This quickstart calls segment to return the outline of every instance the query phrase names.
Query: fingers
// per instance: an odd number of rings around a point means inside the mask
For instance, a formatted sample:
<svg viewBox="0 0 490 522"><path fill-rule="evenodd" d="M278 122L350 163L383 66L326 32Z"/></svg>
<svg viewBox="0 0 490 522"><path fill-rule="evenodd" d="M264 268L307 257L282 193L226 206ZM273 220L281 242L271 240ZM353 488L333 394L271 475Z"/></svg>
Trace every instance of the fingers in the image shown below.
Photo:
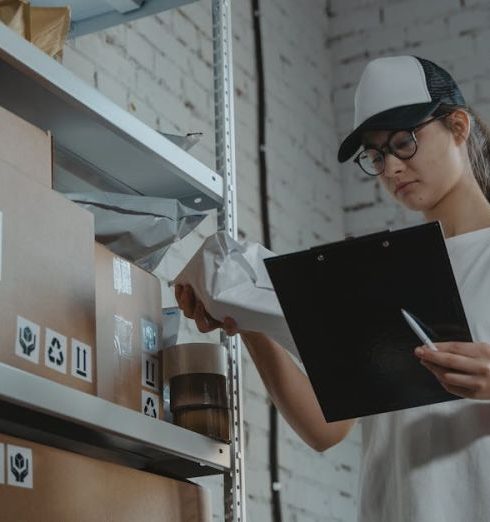
<svg viewBox="0 0 490 522"><path fill-rule="evenodd" d="M226 317L223 324L223 328L228 336L233 336L238 334L238 328L236 323L235 320L229 317Z"/></svg>
<svg viewBox="0 0 490 522"><path fill-rule="evenodd" d="M184 316L191 319L194 319L196 303L195 295L192 288L188 285L176 285L175 290L175 296L179 307L183 312Z"/></svg>
<svg viewBox="0 0 490 522"><path fill-rule="evenodd" d="M175 295L178 306L182 309L184 316L190 319L194 319L198 330L202 333L207 333L218 328L223 328L228 336L233 336L238 334L238 328L236 322L231 318L227 317L223 323L211 317L205 309L203 304L197 299L191 286L187 285L175 285Z"/></svg>
<svg viewBox="0 0 490 522"><path fill-rule="evenodd" d="M195 308L194 318L198 329L201 333L207 333L218 328L222 326L222 323L221 323L210 316L206 311L202 303L198 301Z"/></svg>
<svg viewBox="0 0 490 522"><path fill-rule="evenodd" d="M469 390L476 390L477 387L478 377L472 375L451 371L428 362L422 361L423 365L430 370L443 385L451 386L455 386Z"/></svg>
<svg viewBox="0 0 490 522"><path fill-rule="evenodd" d="M415 355L419 357L421 361L431 363L443 368L455 370L461 372L472 374L477 374L482 373L481 361L474 358L453 353L440 351L434 352L428 349L423 349L417 348L415 351Z"/></svg>
<svg viewBox="0 0 490 522"><path fill-rule="evenodd" d="M438 350L442 352L449 353L471 357L490 357L490 346L488 343L466 342L445 342L441 343L436 343Z"/></svg>

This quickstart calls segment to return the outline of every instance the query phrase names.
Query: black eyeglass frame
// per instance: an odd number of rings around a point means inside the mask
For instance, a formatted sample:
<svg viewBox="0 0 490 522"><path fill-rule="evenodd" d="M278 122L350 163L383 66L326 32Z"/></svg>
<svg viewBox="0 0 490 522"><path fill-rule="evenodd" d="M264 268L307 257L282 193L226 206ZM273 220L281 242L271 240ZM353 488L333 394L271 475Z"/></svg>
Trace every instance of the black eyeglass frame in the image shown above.
<svg viewBox="0 0 490 522"><path fill-rule="evenodd" d="M386 140L386 144L382 147L377 147L372 145L360 151L353 160L361 169L365 173L370 176L376 177L384 173L385 167L385 158L386 154L385 150L397 158L403 160L411 159L416 153L418 149L418 144L416 136L416 132L422 129L422 128L435 121L443 119L450 115L450 111L436 116L411 128L405 129L397 129L391 132ZM411 155L403 157L399 156L393 148L391 147L390 142L393 136L400 132L407 132L411 134L415 146L415 150ZM381 154L383 158L383 169L378 173L372 173L365 170L362 166L360 160L360 155L370 149L375 150Z"/></svg>

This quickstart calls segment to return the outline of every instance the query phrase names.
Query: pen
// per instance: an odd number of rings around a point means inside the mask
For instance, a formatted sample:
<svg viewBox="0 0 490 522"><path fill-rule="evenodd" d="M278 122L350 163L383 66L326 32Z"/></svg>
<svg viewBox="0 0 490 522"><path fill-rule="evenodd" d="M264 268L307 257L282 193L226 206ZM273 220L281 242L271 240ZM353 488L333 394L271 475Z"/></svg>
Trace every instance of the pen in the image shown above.
<svg viewBox="0 0 490 522"><path fill-rule="evenodd" d="M422 342L426 345L433 351L438 351L437 349L430 339L414 319L407 311L402 308L401 311L405 319L413 331Z"/></svg>

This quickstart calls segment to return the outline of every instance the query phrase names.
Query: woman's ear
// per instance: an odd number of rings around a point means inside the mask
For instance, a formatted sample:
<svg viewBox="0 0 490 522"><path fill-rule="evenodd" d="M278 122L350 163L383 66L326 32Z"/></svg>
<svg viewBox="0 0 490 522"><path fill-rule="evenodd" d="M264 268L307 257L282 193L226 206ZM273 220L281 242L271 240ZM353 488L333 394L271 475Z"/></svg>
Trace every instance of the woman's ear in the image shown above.
<svg viewBox="0 0 490 522"><path fill-rule="evenodd" d="M457 145L461 144L467 140L470 134L471 126L471 120L469 114L465 111L461 109L457 109L448 116L448 125L453 134Z"/></svg>

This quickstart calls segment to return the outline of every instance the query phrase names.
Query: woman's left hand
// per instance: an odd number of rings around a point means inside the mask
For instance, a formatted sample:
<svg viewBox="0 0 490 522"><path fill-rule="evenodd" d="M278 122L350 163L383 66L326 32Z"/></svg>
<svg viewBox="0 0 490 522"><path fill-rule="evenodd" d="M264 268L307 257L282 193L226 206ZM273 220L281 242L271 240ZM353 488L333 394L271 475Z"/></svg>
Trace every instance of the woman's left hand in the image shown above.
<svg viewBox="0 0 490 522"><path fill-rule="evenodd" d="M486 400L490 398L490 344L486 343L451 342L435 343L437 352L431 350L426 346L415 348L415 354L423 365L434 374L441 384L448 392L465 398Z"/></svg>

